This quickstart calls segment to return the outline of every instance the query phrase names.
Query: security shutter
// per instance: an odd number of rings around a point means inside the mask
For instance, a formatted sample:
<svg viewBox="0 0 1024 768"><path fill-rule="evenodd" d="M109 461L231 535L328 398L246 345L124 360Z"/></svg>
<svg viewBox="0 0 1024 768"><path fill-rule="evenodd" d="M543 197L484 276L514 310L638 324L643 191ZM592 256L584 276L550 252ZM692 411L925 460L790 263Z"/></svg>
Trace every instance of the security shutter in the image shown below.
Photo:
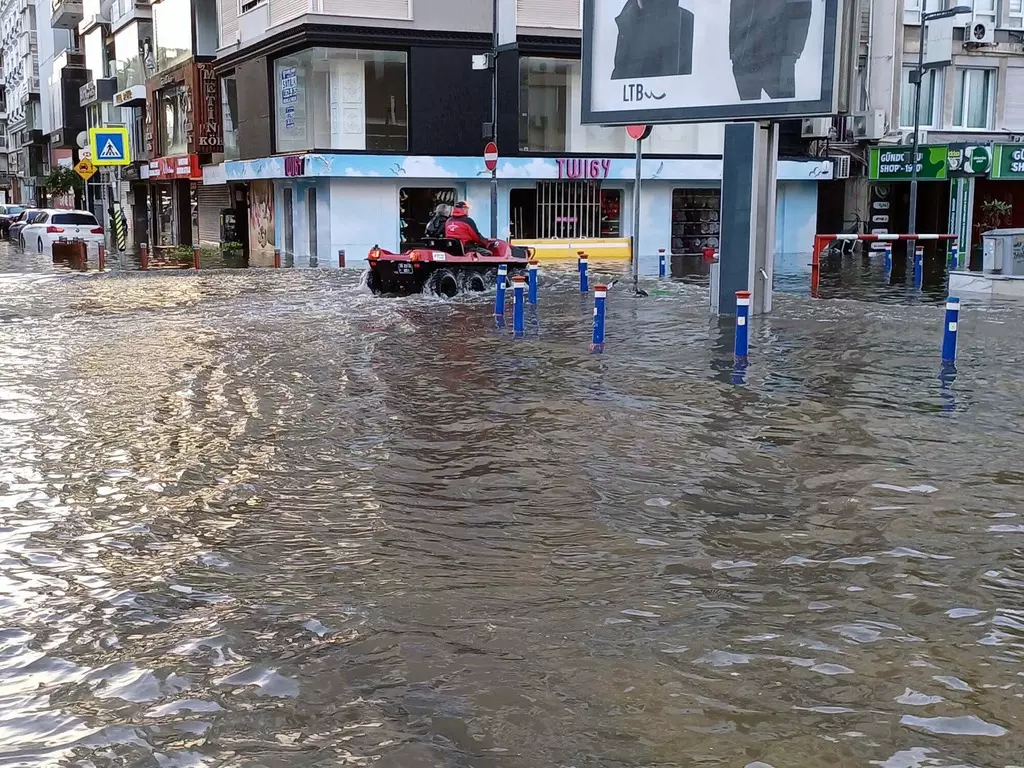
<svg viewBox="0 0 1024 768"><path fill-rule="evenodd" d="M1018 67L1008 67L1006 73L1005 104L1003 120L1001 124L1008 130L1014 132L1024 131L1024 68Z"/></svg>
<svg viewBox="0 0 1024 768"><path fill-rule="evenodd" d="M412 0L322 0L323 14L330 15L395 19L410 19L412 15L410 5Z"/></svg>
<svg viewBox="0 0 1024 768"><path fill-rule="evenodd" d="M308 0L273 0L270 6L270 25L275 26L295 18L309 12L310 5Z"/></svg>
<svg viewBox="0 0 1024 768"><path fill-rule="evenodd" d="M524 27L569 29L581 29L581 0L517 0L517 26Z"/></svg>
<svg viewBox="0 0 1024 768"><path fill-rule="evenodd" d="M220 211L231 206L230 192L227 185L199 185L198 192L199 237L202 244L216 244L220 242Z"/></svg>

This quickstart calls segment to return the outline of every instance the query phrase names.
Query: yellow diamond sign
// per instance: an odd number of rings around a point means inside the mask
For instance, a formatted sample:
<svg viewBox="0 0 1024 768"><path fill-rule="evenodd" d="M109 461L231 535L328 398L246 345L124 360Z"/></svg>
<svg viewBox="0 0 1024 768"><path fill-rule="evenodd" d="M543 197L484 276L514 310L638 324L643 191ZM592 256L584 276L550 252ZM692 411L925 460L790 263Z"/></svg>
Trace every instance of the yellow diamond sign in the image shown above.
<svg viewBox="0 0 1024 768"><path fill-rule="evenodd" d="M82 158L74 167L74 169L83 180L88 180L96 173L97 169L93 163L89 158Z"/></svg>

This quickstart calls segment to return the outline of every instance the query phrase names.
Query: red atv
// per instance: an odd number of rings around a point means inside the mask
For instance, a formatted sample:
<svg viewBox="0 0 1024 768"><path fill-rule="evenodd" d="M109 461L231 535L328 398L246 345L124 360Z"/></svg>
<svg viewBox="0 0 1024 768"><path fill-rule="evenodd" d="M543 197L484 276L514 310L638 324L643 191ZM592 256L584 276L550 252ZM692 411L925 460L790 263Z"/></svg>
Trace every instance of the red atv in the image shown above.
<svg viewBox="0 0 1024 768"><path fill-rule="evenodd" d="M368 288L376 295L407 295L426 291L437 296L452 297L461 292L486 291L496 284L499 264L508 266L508 277L519 274L525 275L528 262L533 257L533 249L515 246L501 240L493 240L489 251L473 248L466 249L462 241L449 238L425 238L423 243L401 254L392 253L375 245L368 255L369 268L366 279Z"/></svg>

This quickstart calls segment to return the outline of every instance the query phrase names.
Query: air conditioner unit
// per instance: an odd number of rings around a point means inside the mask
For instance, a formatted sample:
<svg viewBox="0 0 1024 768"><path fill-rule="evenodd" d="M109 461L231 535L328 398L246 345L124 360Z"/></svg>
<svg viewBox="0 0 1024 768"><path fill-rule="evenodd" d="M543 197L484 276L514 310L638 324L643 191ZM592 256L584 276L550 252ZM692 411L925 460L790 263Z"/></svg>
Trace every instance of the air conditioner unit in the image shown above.
<svg viewBox="0 0 1024 768"><path fill-rule="evenodd" d="M852 132L855 138L859 140L869 140L876 141L881 139L885 135L886 125L885 114L884 110L877 109L863 114L859 114L852 116Z"/></svg>
<svg viewBox="0 0 1024 768"><path fill-rule="evenodd" d="M851 165L851 156L843 154L832 156L833 168L833 179L846 179L850 177Z"/></svg>
<svg viewBox="0 0 1024 768"><path fill-rule="evenodd" d="M995 26L991 21L975 18L966 26L964 40L965 44L995 44Z"/></svg>
<svg viewBox="0 0 1024 768"><path fill-rule="evenodd" d="M913 130L908 130L906 131L902 131L900 135L901 138L900 143L906 146L912 146L914 134ZM928 140L928 131L924 129L919 129L918 134L918 142L920 146L927 144Z"/></svg>
<svg viewBox="0 0 1024 768"><path fill-rule="evenodd" d="M802 138L829 138L832 128L832 118L828 117L822 118L804 118L802 121L801 134Z"/></svg>

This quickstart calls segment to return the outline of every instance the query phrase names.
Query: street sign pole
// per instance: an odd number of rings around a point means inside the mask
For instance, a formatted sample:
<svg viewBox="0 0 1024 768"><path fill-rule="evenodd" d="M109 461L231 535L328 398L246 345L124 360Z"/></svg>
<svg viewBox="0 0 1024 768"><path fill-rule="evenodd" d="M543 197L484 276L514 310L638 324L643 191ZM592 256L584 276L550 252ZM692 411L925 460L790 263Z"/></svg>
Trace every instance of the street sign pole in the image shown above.
<svg viewBox="0 0 1024 768"><path fill-rule="evenodd" d="M634 294L639 295L647 295L639 290L640 232L641 189L642 169L642 141L650 136L653 127L648 125L631 125L626 127L627 135L635 141L635 172L633 194L633 223L631 255L632 259L632 275Z"/></svg>

